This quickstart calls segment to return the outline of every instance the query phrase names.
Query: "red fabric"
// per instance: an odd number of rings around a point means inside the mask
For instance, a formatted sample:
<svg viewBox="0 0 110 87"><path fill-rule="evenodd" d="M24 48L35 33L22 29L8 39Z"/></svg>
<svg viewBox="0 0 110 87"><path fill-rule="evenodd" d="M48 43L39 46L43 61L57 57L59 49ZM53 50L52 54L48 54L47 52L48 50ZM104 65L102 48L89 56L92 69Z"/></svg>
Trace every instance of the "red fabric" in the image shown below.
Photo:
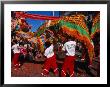
<svg viewBox="0 0 110 87"><path fill-rule="evenodd" d="M25 19L21 19L22 24L23 23L26 22Z"/></svg>
<svg viewBox="0 0 110 87"><path fill-rule="evenodd" d="M58 71L56 61L56 56L55 55L50 58L46 59L44 66L43 74L45 75L49 74L49 71L51 67L54 71L55 75L59 74L58 73Z"/></svg>
<svg viewBox="0 0 110 87"><path fill-rule="evenodd" d="M20 54L19 53L15 53L13 57L13 61L12 61L15 67L16 66L19 64L18 58L19 60L19 56Z"/></svg>
<svg viewBox="0 0 110 87"><path fill-rule="evenodd" d="M30 14L24 13L16 12L16 17L20 17L27 18L35 19L46 20L52 20L59 19L59 17L49 16L42 15L36 14Z"/></svg>
<svg viewBox="0 0 110 87"><path fill-rule="evenodd" d="M20 48L20 53L24 54L25 56L27 54L27 50L23 48Z"/></svg>
<svg viewBox="0 0 110 87"><path fill-rule="evenodd" d="M62 67L61 77L62 76L63 77L67 76L66 75L67 70L69 70L69 73L72 78L74 75L74 66L75 56L66 56L64 63Z"/></svg>

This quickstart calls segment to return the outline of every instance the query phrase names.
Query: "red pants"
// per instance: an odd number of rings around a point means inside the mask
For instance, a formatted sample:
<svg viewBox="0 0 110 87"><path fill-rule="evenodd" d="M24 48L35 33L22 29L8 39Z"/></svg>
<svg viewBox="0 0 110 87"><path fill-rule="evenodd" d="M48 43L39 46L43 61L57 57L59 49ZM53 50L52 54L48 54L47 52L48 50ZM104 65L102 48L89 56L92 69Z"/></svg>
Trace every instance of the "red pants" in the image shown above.
<svg viewBox="0 0 110 87"><path fill-rule="evenodd" d="M15 67L17 67L19 63L18 58L19 60L19 56L20 54L19 53L15 53L13 57L13 61L12 62Z"/></svg>
<svg viewBox="0 0 110 87"><path fill-rule="evenodd" d="M54 70L54 74L57 75L58 75L58 70L56 62L56 56L55 55L50 58L46 59L44 66L43 73L43 75L48 75L49 73L50 68L52 68Z"/></svg>
<svg viewBox="0 0 110 87"><path fill-rule="evenodd" d="M70 77L73 77L74 75L74 66L75 56L66 56L65 61L64 59L64 63L62 67L61 76L63 77L67 76L66 75L67 70L69 70Z"/></svg>

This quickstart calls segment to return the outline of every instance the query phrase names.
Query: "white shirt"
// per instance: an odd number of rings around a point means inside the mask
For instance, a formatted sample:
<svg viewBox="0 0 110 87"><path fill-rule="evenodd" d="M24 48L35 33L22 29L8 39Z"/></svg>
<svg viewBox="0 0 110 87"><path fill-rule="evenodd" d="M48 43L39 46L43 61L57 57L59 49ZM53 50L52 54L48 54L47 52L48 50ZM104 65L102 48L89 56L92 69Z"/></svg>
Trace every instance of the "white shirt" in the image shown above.
<svg viewBox="0 0 110 87"><path fill-rule="evenodd" d="M24 44L24 47L27 48L27 44ZM30 47L30 46L29 45L29 47Z"/></svg>
<svg viewBox="0 0 110 87"><path fill-rule="evenodd" d="M20 53L20 49L18 48L19 46L19 44L16 44L12 46L12 47L14 54L16 53Z"/></svg>
<svg viewBox="0 0 110 87"><path fill-rule="evenodd" d="M46 49L44 55L48 58L52 57L54 55L53 46L54 48L53 43L51 46Z"/></svg>
<svg viewBox="0 0 110 87"><path fill-rule="evenodd" d="M65 50L67 51L66 55L70 56L74 56L75 55L75 51L76 43L75 41L69 41L65 43L62 50L66 51Z"/></svg>

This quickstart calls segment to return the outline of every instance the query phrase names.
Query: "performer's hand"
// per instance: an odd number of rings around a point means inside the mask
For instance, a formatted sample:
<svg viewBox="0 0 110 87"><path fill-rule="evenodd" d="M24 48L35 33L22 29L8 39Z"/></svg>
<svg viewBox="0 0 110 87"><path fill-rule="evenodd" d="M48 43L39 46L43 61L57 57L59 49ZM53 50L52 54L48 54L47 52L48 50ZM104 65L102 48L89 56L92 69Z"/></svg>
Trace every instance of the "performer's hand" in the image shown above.
<svg viewBox="0 0 110 87"><path fill-rule="evenodd" d="M81 59L82 62L86 61L84 60L86 59Z"/></svg>
<svg viewBox="0 0 110 87"><path fill-rule="evenodd" d="M91 64L87 67L89 68L93 67Z"/></svg>

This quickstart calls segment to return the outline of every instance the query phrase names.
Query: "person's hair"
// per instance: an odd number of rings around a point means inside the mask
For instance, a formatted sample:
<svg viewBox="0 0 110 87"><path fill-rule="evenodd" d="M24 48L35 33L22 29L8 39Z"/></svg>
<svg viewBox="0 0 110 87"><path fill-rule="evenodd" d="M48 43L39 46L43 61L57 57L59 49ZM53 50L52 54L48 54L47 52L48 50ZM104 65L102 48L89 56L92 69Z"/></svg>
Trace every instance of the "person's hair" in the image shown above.
<svg viewBox="0 0 110 87"><path fill-rule="evenodd" d="M17 40L13 40L14 43L17 44Z"/></svg>
<svg viewBox="0 0 110 87"><path fill-rule="evenodd" d="M24 43L22 42L20 42L19 45L24 46Z"/></svg>
<svg viewBox="0 0 110 87"><path fill-rule="evenodd" d="M45 43L46 48L47 48L52 45L51 44L49 41L48 41L46 42Z"/></svg>
<svg viewBox="0 0 110 87"><path fill-rule="evenodd" d="M72 37L72 40L76 40L75 37Z"/></svg>
<svg viewBox="0 0 110 87"><path fill-rule="evenodd" d="M74 41L76 39L74 37L68 36L67 37L67 41L72 40Z"/></svg>

